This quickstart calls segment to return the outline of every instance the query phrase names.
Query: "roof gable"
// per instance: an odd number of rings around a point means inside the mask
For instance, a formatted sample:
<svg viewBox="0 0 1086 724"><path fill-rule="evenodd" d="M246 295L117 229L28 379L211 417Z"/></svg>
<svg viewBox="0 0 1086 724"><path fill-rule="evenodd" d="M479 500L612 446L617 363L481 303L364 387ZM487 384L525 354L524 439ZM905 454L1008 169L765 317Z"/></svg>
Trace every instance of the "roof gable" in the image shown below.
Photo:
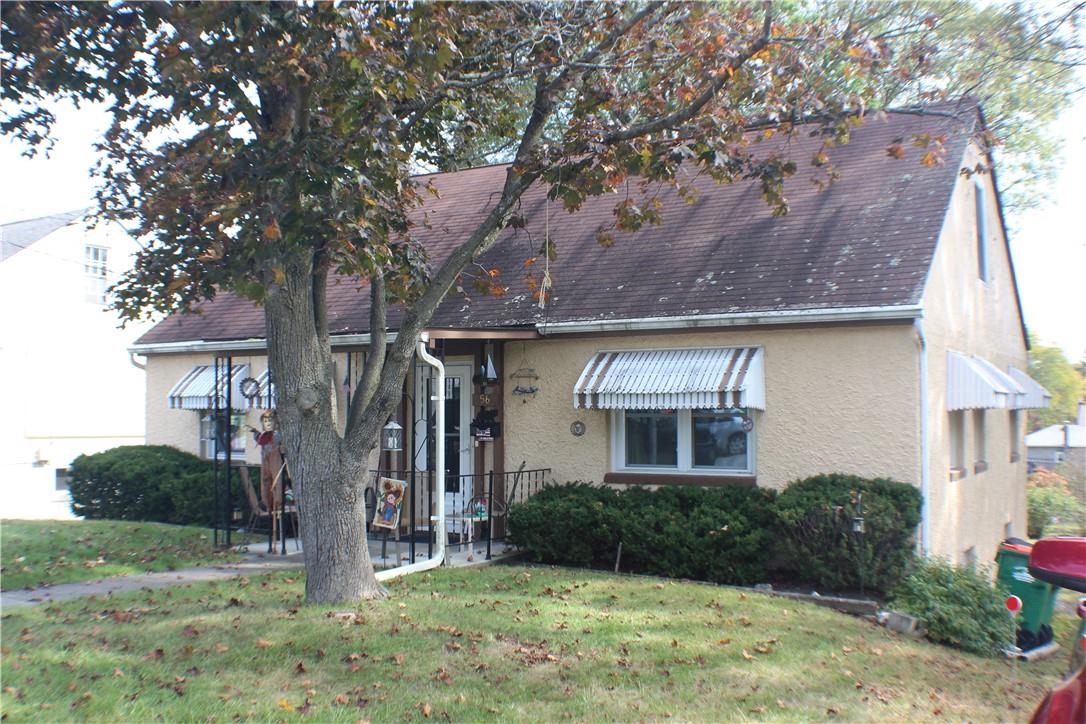
<svg viewBox="0 0 1086 724"><path fill-rule="evenodd" d="M0 261L6 260L45 237L59 229L72 223L86 214L86 208L72 211L48 215L42 217L0 225Z"/></svg>

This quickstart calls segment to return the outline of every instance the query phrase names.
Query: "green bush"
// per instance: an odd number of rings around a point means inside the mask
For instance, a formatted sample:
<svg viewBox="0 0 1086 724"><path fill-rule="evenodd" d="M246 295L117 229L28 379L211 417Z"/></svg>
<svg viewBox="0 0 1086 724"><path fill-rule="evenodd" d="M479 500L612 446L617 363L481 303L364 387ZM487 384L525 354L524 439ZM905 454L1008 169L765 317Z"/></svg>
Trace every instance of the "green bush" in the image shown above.
<svg viewBox="0 0 1086 724"><path fill-rule="evenodd" d="M908 574L892 592L890 602L894 608L924 620L928 638L973 653L991 656L999 655L1003 648L1011 643L1014 637L1014 626L1004 606L1006 592L994 587L988 569L955 566L942 559L913 559Z"/></svg>
<svg viewBox="0 0 1086 724"><path fill-rule="evenodd" d="M886 479L867 479L852 475L826 474L794 482L777 497L776 506L779 522L779 554L786 571L796 578L830 590L856 589L860 586L861 566L864 588L887 592L902 578L913 552L915 530L920 520L922 500L919 490L914 486ZM852 530L860 492L862 496L865 532L861 537Z"/></svg>
<svg viewBox="0 0 1086 724"><path fill-rule="evenodd" d="M728 583L746 583L764 579L768 559L772 552L774 491L754 488L723 488L667 487L652 491L639 487L617 492L609 488L580 484L551 487L510 511L510 538L533 560L558 564L612 568L620 541L622 545L621 569L629 571Z"/></svg>
<svg viewBox="0 0 1086 724"><path fill-rule="evenodd" d="M1073 485L1063 476L1055 472L1041 469L1030 475L1027 490L1027 535L1032 538L1040 538L1046 535L1082 535L1086 530L1086 505L1072 491L1085 486Z"/></svg>
<svg viewBox="0 0 1086 724"><path fill-rule="evenodd" d="M99 453L77 457L70 466L70 487L73 513L89 519L108 519L210 525L214 519L213 463L168 446L123 446Z"/></svg>
<svg viewBox="0 0 1086 724"><path fill-rule="evenodd" d="M583 567L606 567L608 560L613 562L621 532L621 523L615 491L582 483L547 487L525 502L511 506L509 513L509 539L516 545L525 550L529 559L540 562Z"/></svg>

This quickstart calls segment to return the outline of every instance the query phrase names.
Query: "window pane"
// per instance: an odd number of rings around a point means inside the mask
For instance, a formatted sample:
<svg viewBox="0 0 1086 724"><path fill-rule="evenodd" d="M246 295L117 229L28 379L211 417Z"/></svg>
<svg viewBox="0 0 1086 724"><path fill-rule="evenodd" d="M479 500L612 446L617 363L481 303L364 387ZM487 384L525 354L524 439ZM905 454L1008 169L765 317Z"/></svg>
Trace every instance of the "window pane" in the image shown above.
<svg viewBox="0 0 1086 724"><path fill-rule="evenodd" d="M673 412L645 411L626 412L626 466L648 466L677 467L677 415Z"/></svg>
<svg viewBox="0 0 1086 724"><path fill-rule="evenodd" d="M742 428L743 414L737 411L722 411L696 410L692 412L693 434L693 463L694 467L724 469L749 470L748 449L748 434Z"/></svg>

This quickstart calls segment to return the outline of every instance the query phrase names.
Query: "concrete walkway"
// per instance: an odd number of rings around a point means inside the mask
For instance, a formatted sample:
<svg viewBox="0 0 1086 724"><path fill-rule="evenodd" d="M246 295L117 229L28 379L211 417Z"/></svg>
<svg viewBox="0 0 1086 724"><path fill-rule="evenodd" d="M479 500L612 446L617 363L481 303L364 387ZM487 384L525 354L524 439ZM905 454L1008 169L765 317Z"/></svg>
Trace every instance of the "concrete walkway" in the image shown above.
<svg viewBox="0 0 1086 724"><path fill-rule="evenodd" d="M108 597L114 593L226 579L244 575L256 575L275 571L300 570L304 568L301 552L292 552L285 556L275 556L247 552L239 562L214 566L196 567L163 572L148 573L114 577L98 580L55 585L36 589L24 589L0 592L0 610L6 611L12 608L64 601L87 596Z"/></svg>
<svg viewBox="0 0 1086 724"><path fill-rule="evenodd" d="M294 539L288 539L286 556L266 554L266 543L252 544L243 549L243 559L239 562L220 565L188 568L171 571L120 576L97 580L55 585L36 589L23 589L0 592L0 612L18 607L65 601L86 596L108 597L114 593L151 588L155 588L226 579L244 575L257 575L268 572L304 569L303 555ZM399 552L392 540L382 552L381 541L369 541L372 561L379 568L391 567L399 556L402 564L410 563L408 543L402 543ZM445 565L456 567L486 564L485 543L476 542L471 551L467 546L449 548ZM506 558L511 550L503 543L493 543L492 554L495 558ZM424 560L426 556L426 545L416 545L416 560Z"/></svg>

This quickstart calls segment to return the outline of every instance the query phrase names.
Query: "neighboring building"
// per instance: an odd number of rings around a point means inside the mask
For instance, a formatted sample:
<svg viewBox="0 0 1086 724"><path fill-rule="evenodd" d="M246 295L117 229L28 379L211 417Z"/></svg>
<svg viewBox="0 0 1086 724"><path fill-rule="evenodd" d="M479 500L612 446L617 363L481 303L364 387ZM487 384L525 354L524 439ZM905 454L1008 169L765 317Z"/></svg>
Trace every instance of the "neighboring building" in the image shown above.
<svg viewBox="0 0 1086 724"><path fill-rule="evenodd" d="M449 296L431 322L430 339L447 364L446 444L448 475L549 467L556 481L583 480L615 485L756 485L781 489L796 479L827 471L886 476L918 485L925 496L922 548L958 561L990 560L1001 538L1025 534L1024 407L1045 405L1044 391L1026 376L1027 342L994 175L961 173L992 161L974 139L982 117L972 110L964 126L942 114L898 113L866 121L832 157L841 178L820 192L803 170L785 184L791 213L775 218L754 182L720 186L703 179L692 204L661 188L662 223L621 235L613 249L599 246L596 231L613 222L614 196L590 199L572 216L535 189L522 200L527 230L511 230L478 261L513 285L506 297ZM205 445L209 384L188 385L215 356L238 366L234 378L259 377L266 367L263 310L236 296L222 295L196 315L173 315L139 340L134 350L146 355L148 440L198 451ZM441 194L424 207L429 223L416 234L438 258L468 233L501 186L504 165L429 176ZM339 379L341 416L368 345L368 291L348 282L329 286L329 319ZM427 467L427 368L421 367L405 389L403 423L416 468ZM521 281L526 263L548 233L556 244L553 296L542 310ZM898 161L886 149L919 134L946 135L946 164L931 168L918 164L919 150ZM801 166L817 150L818 139L802 134L789 141ZM253 442L239 435L235 445L255 460ZM236 407L249 405L234 391Z"/></svg>
<svg viewBox="0 0 1086 724"><path fill-rule="evenodd" d="M1074 465L1080 470L1086 472L1086 402L1080 401L1077 407L1077 415L1074 423L1070 422L1048 426L1026 436L1027 456L1030 472L1039 468L1051 470L1057 465L1064 462Z"/></svg>
<svg viewBox="0 0 1086 724"><path fill-rule="evenodd" d="M132 365L127 348L150 325L134 325L119 330L117 314L106 310L106 290L131 263L137 244L120 226L111 224L87 230L83 210L0 225L0 375L5 380L0 427L1 515L5 518L71 518L66 469L74 457L126 444L144 443L144 372Z"/></svg>

